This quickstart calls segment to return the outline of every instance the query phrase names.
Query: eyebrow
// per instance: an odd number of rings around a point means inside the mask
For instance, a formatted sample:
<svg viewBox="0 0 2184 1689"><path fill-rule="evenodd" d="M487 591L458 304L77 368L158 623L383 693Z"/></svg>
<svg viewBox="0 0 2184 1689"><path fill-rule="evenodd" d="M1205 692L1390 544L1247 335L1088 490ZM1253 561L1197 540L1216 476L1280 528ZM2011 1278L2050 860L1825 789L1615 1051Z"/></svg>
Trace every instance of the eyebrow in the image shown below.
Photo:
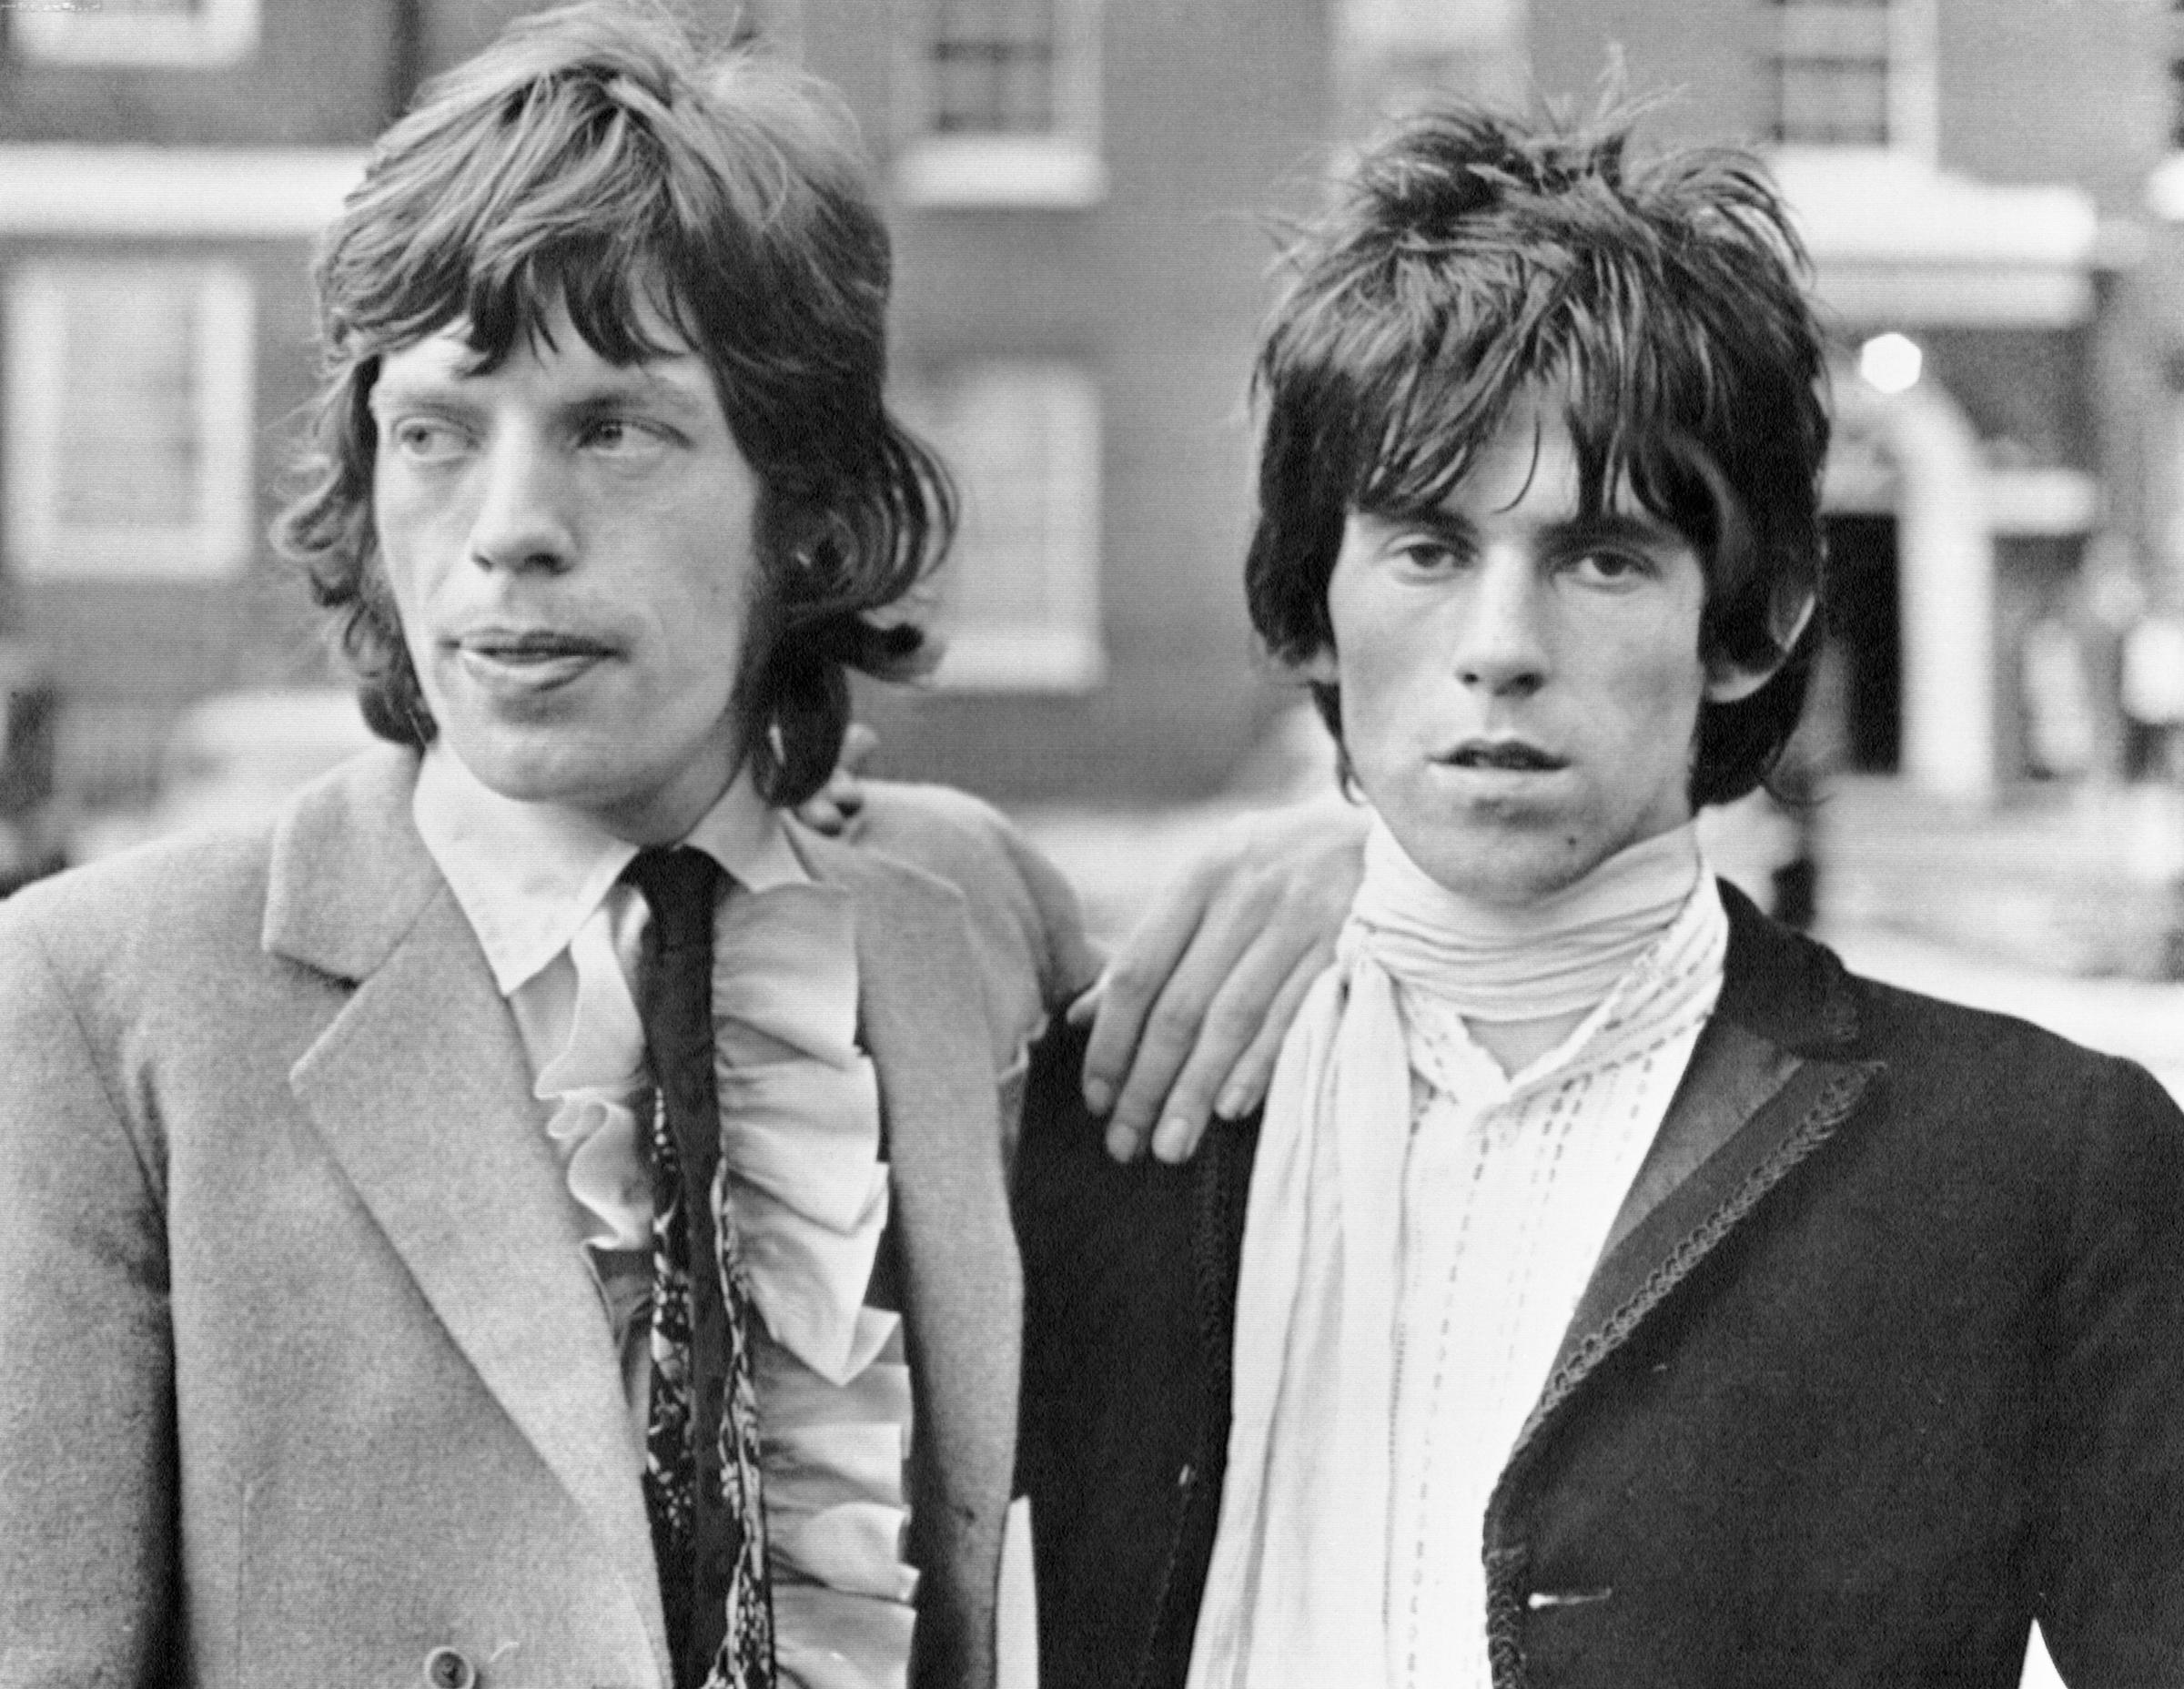
<svg viewBox="0 0 2184 1689"><path fill-rule="evenodd" d="M652 404L692 420L703 417L707 410L707 391L698 391L662 372L660 359L614 368L562 399L557 408L576 415L597 415L635 403ZM411 372L379 378L366 401L376 416L387 406L420 403L463 403L493 372L470 372L459 368L428 373ZM700 371L700 380L711 381L695 356L683 355L673 361L689 363Z"/></svg>
<svg viewBox="0 0 2184 1689"><path fill-rule="evenodd" d="M1644 544L1688 545L1690 541L1674 526L1647 512L1604 511L1581 513L1569 521L1553 525L1567 540L1580 543L1617 542Z"/></svg>
<svg viewBox="0 0 2184 1689"><path fill-rule="evenodd" d="M616 374L635 379L617 380L607 378L566 400L568 409L581 415L611 411L636 401L655 406L692 420L705 414L706 396L664 377L650 365L636 365Z"/></svg>
<svg viewBox="0 0 2184 1689"><path fill-rule="evenodd" d="M1628 544L1682 545L1691 543L1677 529L1645 511L1581 511L1569 518L1545 524L1542 531L1563 544L1593 544L1617 542ZM1478 524L1466 515L1435 505L1422 508L1360 508L1360 513L1384 523L1419 528L1438 538L1459 542L1475 542L1479 532Z"/></svg>

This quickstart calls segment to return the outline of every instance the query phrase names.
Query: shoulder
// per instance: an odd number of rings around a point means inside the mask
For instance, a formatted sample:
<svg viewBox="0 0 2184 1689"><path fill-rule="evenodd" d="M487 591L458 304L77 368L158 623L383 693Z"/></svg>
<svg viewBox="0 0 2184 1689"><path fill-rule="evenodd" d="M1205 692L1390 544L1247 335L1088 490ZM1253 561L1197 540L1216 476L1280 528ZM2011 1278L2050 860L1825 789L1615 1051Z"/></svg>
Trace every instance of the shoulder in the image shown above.
<svg viewBox="0 0 2184 1689"><path fill-rule="evenodd" d="M176 1051L217 1064L233 1054L249 1014L236 1004L287 999L259 944L268 848L262 835L154 844L26 887L0 905L0 1068L11 1082L0 1097L0 1132L16 1155L35 1154L76 1167L104 1166L100 1146L116 1149L123 1129L147 1178L161 1161L159 1110L146 1104L147 1076Z"/></svg>
<svg viewBox="0 0 2184 1689"><path fill-rule="evenodd" d="M2025 1107L2055 1107L2059 1098L2077 1094L2161 1094L2159 1086L2135 1062L2088 1047L2017 1016L1968 1006L1853 972L1830 951L1825 951L1854 996L1856 1053L1887 1062L1892 1070L1915 1073L1922 1090L1979 1094L2006 1114Z"/></svg>
<svg viewBox="0 0 2184 1689"><path fill-rule="evenodd" d="M35 951L56 974L138 976L182 966L201 969L223 956L256 952L263 917L270 849L270 825L249 832L155 842L29 885L0 905L0 978L13 978Z"/></svg>
<svg viewBox="0 0 2184 1689"><path fill-rule="evenodd" d="M2088 1176L2098 1183L2137 1176L2169 1187L2184 1204L2184 1115L2153 1076L2135 1061L2095 1050L2013 1016L1988 1012L1851 975L1860 996L1860 1046L1886 1065L1889 1087L1903 1112L1956 1124L1962 1140L2006 1148L2029 1173L2047 1166L2084 1190Z"/></svg>
<svg viewBox="0 0 2184 1689"><path fill-rule="evenodd" d="M957 789L932 784L874 781L867 785L866 804L844 841L856 847L881 853L944 881L963 895L975 932L986 945L1030 955L1042 979L1042 994L1050 1004L1073 995L1093 978L1098 964L1086 939L1076 894L1052 863L993 804Z"/></svg>
<svg viewBox="0 0 2184 1689"><path fill-rule="evenodd" d="M2096 1053L2025 1020L1914 991L1853 971L1829 945L1778 924L1760 912L1733 886L1720 888L1731 931L1719 1012L1796 1054L1917 1066L1944 1075L1968 1065L1988 1069L2004 1063L2014 1074L2111 1075L2132 1065Z"/></svg>
<svg viewBox="0 0 2184 1689"><path fill-rule="evenodd" d="M218 981L243 973L271 974L287 966L278 955L299 954L285 938L368 909L385 925L419 899L424 855L408 824L407 794L415 758L389 749L364 753L298 792L274 817L237 829L187 834L143 845L25 887L0 905L0 985L12 987L32 975L78 986L105 1000L146 1002L160 990L208 1008Z"/></svg>
<svg viewBox="0 0 2184 1689"><path fill-rule="evenodd" d="M2090 1049L2020 1018L1958 1004L1854 973L1830 947L1770 922L1728 893L1732 939L1720 1012L1796 1056L1868 1065L1896 1142L1926 1145L1938 1158L1932 1170L1982 1169L2006 1184L2048 1177L2072 1181L2093 1162L2145 1154L2184 1177L2184 1117L2155 1079L2136 1063Z"/></svg>
<svg viewBox="0 0 2184 1689"><path fill-rule="evenodd" d="M956 788L930 784L875 781L866 784L864 806L846 835L853 843L884 851L952 881L1013 872L1016 849L1030 849L1012 823L993 804Z"/></svg>

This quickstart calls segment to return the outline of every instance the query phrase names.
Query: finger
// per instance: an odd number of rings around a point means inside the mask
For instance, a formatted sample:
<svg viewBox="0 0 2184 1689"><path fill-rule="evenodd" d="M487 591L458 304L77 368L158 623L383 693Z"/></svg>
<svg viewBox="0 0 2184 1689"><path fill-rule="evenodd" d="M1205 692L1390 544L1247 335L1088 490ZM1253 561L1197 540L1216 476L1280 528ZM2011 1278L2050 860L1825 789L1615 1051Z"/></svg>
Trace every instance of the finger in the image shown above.
<svg viewBox="0 0 2184 1689"><path fill-rule="evenodd" d="M864 795L861 783L856 775L838 769L815 796L814 802L831 811L834 821L833 831L837 833L863 808Z"/></svg>
<svg viewBox="0 0 2184 1689"><path fill-rule="evenodd" d="M1276 950L1260 941L1269 895L1233 884L1222 905L1198 924L1188 949L1154 1000L1115 1102L1110 1126L1144 1138L1166 1111L1179 1115L1179 1130L1194 1142L1212 1103L1215 1087L1256 1032L1258 1016L1283 984L1289 958L1275 962Z"/></svg>
<svg viewBox="0 0 2184 1689"><path fill-rule="evenodd" d="M863 722L853 722L846 727L843 744L837 762L837 773L860 774L879 745L879 736L875 729Z"/></svg>
<svg viewBox="0 0 2184 1689"><path fill-rule="evenodd" d="M1211 1117L1239 1118L1259 1105L1285 1034L1311 984L1333 955L1331 945L1314 946L1299 957L1255 935L1249 952L1236 966L1201 1021L1192 1052L1167 1095L1151 1143L1152 1153L1163 1161L1179 1162L1194 1154Z"/></svg>
<svg viewBox="0 0 2184 1689"><path fill-rule="evenodd" d="M1213 1110L1218 1118L1231 1120L1243 1118L1263 1105L1284 1040L1311 987L1335 958L1332 945L1320 946L1299 961L1268 1011L1253 1041L1231 1069L1218 1094Z"/></svg>
<svg viewBox="0 0 2184 1689"><path fill-rule="evenodd" d="M1096 986L1099 997L1083 1064L1085 1102L1093 1114L1107 1115L1115 1105L1153 1006L1197 934L1206 902L1205 876L1194 874L1167 894L1126 940Z"/></svg>
<svg viewBox="0 0 2184 1689"><path fill-rule="evenodd" d="M797 806L794 812L798 819L815 832L829 837L838 836L845 828L847 818L834 797L830 787L824 787Z"/></svg>
<svg viewBox="0 0 2184 1689"><path fill-rule="evenodd" d="M1093 1022L1103 999L1105 981L1103 976L1083 991L1064 1010L1065 1024L1073 1028L1083 1028Z"/></svg>

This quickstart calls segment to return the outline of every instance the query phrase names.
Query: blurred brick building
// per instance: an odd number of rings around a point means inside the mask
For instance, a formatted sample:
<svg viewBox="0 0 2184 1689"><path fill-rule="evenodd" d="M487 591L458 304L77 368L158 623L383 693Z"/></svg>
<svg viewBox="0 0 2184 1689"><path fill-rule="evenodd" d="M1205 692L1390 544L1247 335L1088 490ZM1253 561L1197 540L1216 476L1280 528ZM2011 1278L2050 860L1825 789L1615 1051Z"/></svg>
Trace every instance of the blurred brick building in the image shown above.
<svg viewBox="0 0 2184 1689"><path fill-rule="evenodd" d="M931 689L864 696L894 770L959 779L1007 797L1181 798L1217 785L1248 752L1283 695L1254 670L1237 582L1248 503L1243 377L1265 290L1269 213L1309 204L1329 144L1429 88L1589 104L1611 68L1631 93L1666 95L1646 125L1660 138L1754 140L1769 147L1806 234L1839 349L1839 442L1828 478L1837 654L1825 714L1845 762L1979 802L2040 774L2118 768L2115 646L2124 622L2184 585L2184 20L2160 0L693 0L694 11L743 20L844 89L881 167L898 240L897 398L957 467L969 514L937 611L952 649ZM487 0L44 0L0 9L0 631L41 654L65 689L57 764L71 789L112 796L142 785L161 729L183 701L228 686L321 673L308 622L261 537L311 371L304 268L311 236L421 76L472 51L523 5Z"/></svg>
<svg viewBox="0 0 2184 1689"><path fill-rule="evenodd" d="M1275 699L1251 665L1237 585L1245 501L1241 387L1270 245L1259 214L1308 193L1330 122L1328 0L697 0L689 10L755 31L844 88L881 167L898 238L896 382L900 405L942 443L965 488L967 518L936 612L951 647L934 688L915 699L868 696L893 768L959 779L1007 794L1180 794L1216 782L1253 741ZM141 794L164 729L185 702L236 685L319 679L327 673L298 592L263 539L313 370L306 268L312 237L360 170L366 146L429 74L466 56L525 5L481 0L43 0L0 8L0 635L36 653L62 689L58 774L69 792L101 802Z"/></svg>

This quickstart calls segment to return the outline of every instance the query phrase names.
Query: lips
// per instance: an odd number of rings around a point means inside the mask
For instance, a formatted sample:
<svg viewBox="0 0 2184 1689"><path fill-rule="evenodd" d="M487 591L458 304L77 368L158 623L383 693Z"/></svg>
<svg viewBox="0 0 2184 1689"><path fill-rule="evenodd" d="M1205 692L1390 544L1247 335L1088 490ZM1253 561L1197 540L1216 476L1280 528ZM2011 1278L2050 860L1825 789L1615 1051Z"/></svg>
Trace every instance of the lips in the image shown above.
<svg viewBox="0 0 2184 1689"><path fill-rule="evenodd" d="M1566 761L1523 741L1475 739L1464 742L1440 759L1445 765L1466 769L1516 773L1552 773L1567 766Z"/></svg>
<svg viewBox="0 0 2184 1689"><path fill-rule="evenodd" d="M555 630L490 628L460 634L451 642L460 652L497 661L512 662L546 662L573 658L597 658L612 654L612 648L605 642L584 635Z"/></svg>
<svg viewBox="0 0 2184 1689"><path fill-rule="evenodd" d="M561 628L489 626L468 630L446 641L458 668L489 693L513 700L541 695L574 683L619 653L616 645L594 636Z"/></svg>

